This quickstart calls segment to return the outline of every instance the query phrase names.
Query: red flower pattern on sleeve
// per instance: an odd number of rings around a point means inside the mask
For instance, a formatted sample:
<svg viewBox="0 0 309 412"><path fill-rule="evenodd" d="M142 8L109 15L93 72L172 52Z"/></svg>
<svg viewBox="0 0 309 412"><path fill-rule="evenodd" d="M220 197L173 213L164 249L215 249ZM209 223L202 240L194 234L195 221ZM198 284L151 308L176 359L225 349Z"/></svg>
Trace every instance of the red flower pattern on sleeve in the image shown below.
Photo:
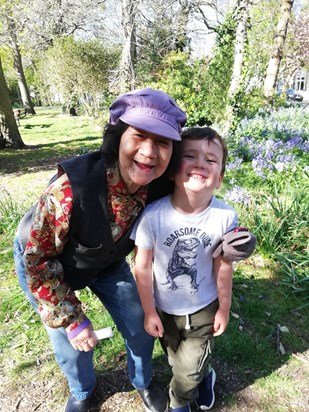
<svg viewBox="0 0 309 412"><path fill-rule="evenodd" d="M24 256L27 281L29 287L38 302L41 318L46 325L53 328L64 327L69 333L87 319L83 312L81 303L65 281L62 266L57 257L62 251L68 239L69 225L73 206L72 199L72 190L67 175L63 175L47 188L41 197L35 213L31 230ZM128 194L118 169L107 169L109 217L113 239L116 243L131 226L136 217L145 204L148 186L143 186L133 195Z"/></svg>
<svg viewBox="0 0 309 412"><path fill-rule="evenodd" d="M84 321L86 317L82 310L81 303L78 299L75 294L65 282L61 263L57 260L57 256L61 253L67 241L67 237L69 229L69 224L72 211L72 190L66 174L64 174L46 189L39 201L34 217L29 239L26 248L24 256L26 272L27 282L38 303L41 317L44 323L48 326L53 328L66 327L68 332L72 330Z"/></svg>

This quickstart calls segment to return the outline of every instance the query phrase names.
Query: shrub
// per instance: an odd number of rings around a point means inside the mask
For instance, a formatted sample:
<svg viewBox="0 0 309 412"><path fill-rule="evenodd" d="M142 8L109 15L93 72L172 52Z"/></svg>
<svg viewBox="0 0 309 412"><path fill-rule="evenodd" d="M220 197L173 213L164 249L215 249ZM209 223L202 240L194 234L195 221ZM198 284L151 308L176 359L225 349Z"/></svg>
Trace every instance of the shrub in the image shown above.
<svg viewBox="0 0 309 412"><path fill-rule="evenodd" d="M65 99L68 106L80 104L87 114L97 116L99 112L101 103L109 92L110 79L119 59L119 50L103 47L97 40L85 41L75 41L72 37L58 39L54 44L47 52L44 60L42 59L40 63L40 70L42 82L48 88L51 95L55 94L59 94Z"/></svg>

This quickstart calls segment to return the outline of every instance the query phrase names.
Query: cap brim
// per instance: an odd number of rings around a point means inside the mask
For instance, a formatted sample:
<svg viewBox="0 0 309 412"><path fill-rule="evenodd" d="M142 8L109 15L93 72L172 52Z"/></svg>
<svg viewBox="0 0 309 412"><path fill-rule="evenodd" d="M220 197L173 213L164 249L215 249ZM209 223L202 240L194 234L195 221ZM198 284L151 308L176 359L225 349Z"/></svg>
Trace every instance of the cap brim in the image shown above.
<svg viewBox="0 0 309 412"><path fill-rule="evenodd" d="M129 113L125 114L118 118L125 123L131 126L150 133L173 140L177 141L181 141L181 137L177 130L169 124L163 120L158 119L146 114L142 114L144 115Z"/></svg>

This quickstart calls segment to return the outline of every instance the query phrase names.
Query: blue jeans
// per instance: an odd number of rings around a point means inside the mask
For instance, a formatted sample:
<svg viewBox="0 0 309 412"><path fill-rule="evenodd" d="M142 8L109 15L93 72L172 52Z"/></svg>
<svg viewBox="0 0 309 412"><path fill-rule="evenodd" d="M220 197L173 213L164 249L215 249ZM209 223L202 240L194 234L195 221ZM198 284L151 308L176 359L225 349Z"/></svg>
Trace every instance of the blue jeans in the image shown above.
<svg viewBox="0 0 309 412"><path fill-rule="evenodd" d="M134 278L126 261L122 261L103 277L90 282L88 286L100 300L110 314L118 329L123 336L127 352L127 359L130 382L137 389L144 389L148 387L151 381L152 369L151 363L154 339L144 331L144 316ZM89 397L94 388L96 380L92 360L94 351L86 352L75 350L70 343L64 328L55 329L45 326L51 341L54 351L56 360L67 379L71 393L79 400L83 400ZM38 313L38 307L37 302L27 286L23 256L23 248L17 235L14 240L14 260L19 283L29 301Z"/></svg>

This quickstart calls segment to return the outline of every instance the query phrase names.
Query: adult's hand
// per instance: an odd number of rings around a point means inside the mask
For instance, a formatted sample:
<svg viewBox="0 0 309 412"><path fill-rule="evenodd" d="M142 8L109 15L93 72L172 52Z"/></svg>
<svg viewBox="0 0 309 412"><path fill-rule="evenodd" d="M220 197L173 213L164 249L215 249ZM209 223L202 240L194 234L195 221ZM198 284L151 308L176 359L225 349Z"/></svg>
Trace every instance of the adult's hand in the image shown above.
<svg viewBox="0 0 309 412"><path fill-rule="evenodd" d="M70 341L74 349L87 352L92 350L96 345L98 341L94 335L93 332L93 328L91 324L85 328L76 336L71 340Z"/></svg>

